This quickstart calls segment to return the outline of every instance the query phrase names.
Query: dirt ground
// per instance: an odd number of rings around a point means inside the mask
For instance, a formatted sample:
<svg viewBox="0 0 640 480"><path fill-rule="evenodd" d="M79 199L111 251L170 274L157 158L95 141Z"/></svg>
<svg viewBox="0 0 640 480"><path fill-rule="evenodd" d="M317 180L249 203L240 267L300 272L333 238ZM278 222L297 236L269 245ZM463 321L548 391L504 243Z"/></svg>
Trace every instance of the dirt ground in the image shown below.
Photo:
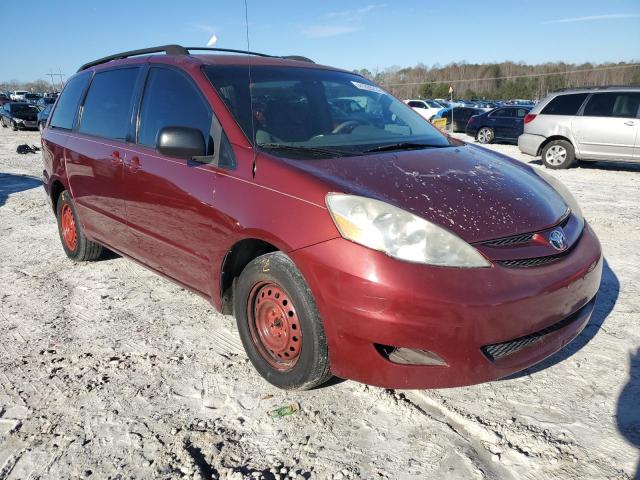
<svg viewBox="0 0 640 480"><path fill-rule="evenodd" d="M94 263L76 264L65 257L39 178L42 169L40 154L17 155L16 146L22 143L39 144L39 133L0 131L0 479L131 478L330 478L575 479L634 478L638 475L640 450L640 166L598 164L553 173L573 191L603 245L607 263L595 313L582 335L565 349L543 363L510 379L464 388L424 391L388 391L345 380L307 393L280 392L260 379L245 357L231 317L219 314L204 300L115 255ZM298 403L301 409L288 417L272 419L267 414L272 408ZM514 145L489 147L542 168L532 158L522 156Z"/></svg>

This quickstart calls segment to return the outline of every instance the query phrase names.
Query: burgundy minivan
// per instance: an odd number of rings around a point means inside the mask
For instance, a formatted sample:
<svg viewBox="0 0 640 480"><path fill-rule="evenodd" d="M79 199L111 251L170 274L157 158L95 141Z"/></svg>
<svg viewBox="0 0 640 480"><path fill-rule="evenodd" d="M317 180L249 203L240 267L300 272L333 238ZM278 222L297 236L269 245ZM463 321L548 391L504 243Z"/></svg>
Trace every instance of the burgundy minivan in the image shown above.
<svg viewBox="0 0 640 480"><path fill-rule="evenodd" d="M42 137L46 191L58 221L60 236L66 255L77 261L98 259L105 247L132 259L210 300L219 311L235 315L241 340L253 365L268 382L285 389L308 389L327 381L332 375L386 387L419 388L460 386L500 378L535 364L567 344L583 329L593 310L603 266L599 242L568 190L552 177L502 155L446 137L400 101L360 75L316 64L302 57L278 57L235 51L194 56L195 49L173 45L118 54L86 64L69 80L55 106Z"/></svg>

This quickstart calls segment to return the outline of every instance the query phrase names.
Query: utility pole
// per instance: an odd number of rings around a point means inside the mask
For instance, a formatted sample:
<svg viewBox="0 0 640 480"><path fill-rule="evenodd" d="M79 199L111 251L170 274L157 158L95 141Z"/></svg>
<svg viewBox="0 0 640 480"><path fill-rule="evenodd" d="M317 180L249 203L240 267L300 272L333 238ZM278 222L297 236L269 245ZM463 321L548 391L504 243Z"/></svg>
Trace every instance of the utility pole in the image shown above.
<svg viewBox="0 0 640 480"><path fill-rule="evenodd" d="M57 90L61 91L63 86L63 79L65 75L61 73L60 69L59 68L59 73L54 73L50 68L50 72L44 75L50 76L51 80L52 91L57 89ZM54 77L58 77L59 89L57 86L54 81Z"/></svg>

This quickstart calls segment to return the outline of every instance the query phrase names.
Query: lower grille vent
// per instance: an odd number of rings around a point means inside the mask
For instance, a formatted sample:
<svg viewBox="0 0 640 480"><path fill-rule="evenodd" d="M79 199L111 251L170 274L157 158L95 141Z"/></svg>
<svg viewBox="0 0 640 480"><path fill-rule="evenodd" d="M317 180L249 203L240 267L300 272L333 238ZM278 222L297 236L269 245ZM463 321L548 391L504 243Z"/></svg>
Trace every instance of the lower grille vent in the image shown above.
<svg viewBox="0 0 640 480"><path fill-rule="evenodd" d="M542 340L545 336L569 325L578 319L584 311L592 309L595 306L596 296L585 305L577 311L560 321L537 332L506 342L483 346L481 349L484 354L489 360L494 361L501 359L514 353L538 341Z"/></svg>

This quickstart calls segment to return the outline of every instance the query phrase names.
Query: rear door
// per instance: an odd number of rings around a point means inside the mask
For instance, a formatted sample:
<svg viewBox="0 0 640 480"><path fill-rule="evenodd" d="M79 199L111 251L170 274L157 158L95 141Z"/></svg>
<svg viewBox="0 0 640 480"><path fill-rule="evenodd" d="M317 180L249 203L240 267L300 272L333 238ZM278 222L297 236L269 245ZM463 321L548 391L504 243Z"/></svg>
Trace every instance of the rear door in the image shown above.
<svg viewBox="0 0 640 480"><path fill-rule="evenodd" d="M508 108L500 108L488 115L489 125L494 131L495 137L501 139L507 138L510 136L513 129L513 124L512 109Z"/></svg>
<svg viewBox="0 0 640 480"><path fill-rule="evenodd" d="M126 224L126 218L124 205L123 164L128 154L127 143L132 136L132 122L133 102L141 68L137 66L129 66L98 72L94 75L80 110L79 124L75 131L70 134L66 146L66 166L73 197L86 231L92 238L122 253L130 253L130 238Z"/></svg>
<svg viewBox="0 0 640 480"><path fill-rule="evenodd" d="M636 140L640 122L637 117L640 106L640 92L605 92L592 94L585 105L581 114L575 117L572 123L572 129L578 145L581 159L600 160L615 160L628 161L633 160Z"/></svg>
<svg viewBox="0 0 640 480"><path fill-rule="evenodd" d="M152 268L202 293L209 294L211 273L213 266L212 253L222 241L222 230L214 225L219 215L214 207L216 168L211 165L162 155L155 148L159 131L165 126L179 126L197 128L203 133L212 162L220 161L221 168L233 168L233 154L224 134L207 101L191 78L182 71L168 66L152 66L148 70L138 115L137 146L127 159L124 182L126 191L126 205L127 217L134 239L135 257Z"/></svg>

